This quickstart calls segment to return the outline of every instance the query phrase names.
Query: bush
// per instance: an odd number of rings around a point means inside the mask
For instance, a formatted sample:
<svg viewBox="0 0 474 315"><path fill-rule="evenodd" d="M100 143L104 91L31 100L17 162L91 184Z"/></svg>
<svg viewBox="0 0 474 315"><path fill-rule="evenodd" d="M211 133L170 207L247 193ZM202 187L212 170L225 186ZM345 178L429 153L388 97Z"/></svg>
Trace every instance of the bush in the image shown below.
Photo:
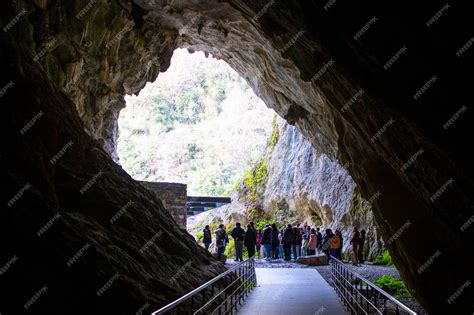
<svg viewBox="0 0 474 315"><path fill-rule="evenodd" d="M384 250L380 255L376 257L373 263L376 265L393 266L393 263L390 255L388 251L389 250Z"/></svg>
<svg viewBox="0 0 474 315"><path fill-rule="evenodd" d="M196 238L198 242L202 240L204 235L203 231L200 231L196 233Z"/></svg>
<svg viewBox="0 0 474 315"><path fill-rule="evenodd" d="M375 284L380 287L384 290L393 295L397 298L400 298L411 297L411 295L407 288L406 288L405 284L402 279L395 278L389 275L382 275L374 281Z"/></svg>

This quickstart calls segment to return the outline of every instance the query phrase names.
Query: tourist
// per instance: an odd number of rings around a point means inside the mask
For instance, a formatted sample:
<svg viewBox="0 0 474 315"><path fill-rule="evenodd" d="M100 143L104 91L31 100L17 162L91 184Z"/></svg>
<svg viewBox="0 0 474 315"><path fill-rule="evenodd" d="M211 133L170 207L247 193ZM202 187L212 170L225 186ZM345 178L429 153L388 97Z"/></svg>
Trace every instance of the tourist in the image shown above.
<svg viewBox="0 0 474 315"><path fill-rule="evenodd" d="M208 250L210 245L212 242L212 235L210 230L210 226L208 225L206 225L203 231L203 242L206 250Z"/></svg>
<svg viewBox="0 0 474 315"><path fill-rule="evenodd" d="M245 234L245 231L241 228L241 224L237 221L236 226L233 230L232 229L231 235L234 240L235 252L236 257L235 261L243 261L243 242Z"/></svg>
<svg viewBox="0 0 474 315"><path fill-rule="evenodd" d="M291 260L291 250L294 240L294 235L293 230L291 224L288 224L288 225L284 232L282 240L283 240L283 243L285 258L286 261Z"/></svg>
<svg viewBox="0 0 474 315"><path fill-rule="evenodd" d="M271 226L272 232L272 258L274 259L278 259L279 257L279 241L278 237L279 233L278 229L275 223L274 222Z"/></svg>
<svg viewBox="0 0 474 315"><path fill-rule="evenodd" d="M257 255L260 259L261 256L261 252L260 254L261 248L262 232L260 229L257 233L256 246L257 251Z"/></svg>
<svg viewBox="0 0 474 315"><path fill-rule="evenodd" d="M255 254L255 249L257 241L257 234L252 223L251 221L251 223L247 225L247 231L245 232L244 241L244 245L246 246L248 253L249 258L253 257Z"/></svg>
<svg viewBox="0 0 474 315"><path fill-rule="evenodd" d="M333 233L331 229L326 229L325 234L326 235L322 238L322 242L321 249L326 255L329 263L330 260L329 247L330 247L329 242L329 241L333 235Z"/></svg>
<svg viewBox="0 0 474 315"><path fill-rule="evenodd" d="M266 260L271 260L271 253L272 237L272 233L271 228L269 224L266 224L266 225L262 232L261 243L262 244L264 248L265 256Z"/></svg>
<svg viewBox="0 0 474 315"><path fill-rule="evenodd" d="M225 250L225 248L228 242L229 242L228 237L228 236L225 230L225 226L221 223L218 228L215 232L216 236L217 258L219 260L221 260L221 258Z"/></svg>
<svg viewBox="0 0 474 315"><path fill-rule="evenodd" d="M292 247L293 259L296 261L299 255L300 255L300 251L302 240L302 239L299 227L298 226L293 228L294 239Z"/></svg>
<svg viewBox="0 0 474 315"><path fill-rule="evenodd" d="M282 259L284 258L284 254L283 243L282 238L283 240L283 231L280 230L278 237L279 243L279 258Z"/></svg>
<svg viewBox="0 0 474 315"><path fill-rule="evenodd" d="M318 250L321 251L322 249L323 238L321 233L320 232L320 228L316 228L317 240L318 246Z"/></svg>
<svg viewBox="0 0 474 315"><path fill-rule="evenodd" d="M358 265L357 260L358 251L358 247L360 239L360 235L357 227L355 226L354 225L353 230L351 236L350 242L352 246L351 260L353 265Z"/></svg>
<svg viewBox="0 0 474 315"><path fill-rule="evenodd" d="M302 256L306 256L309 255L308 252L308 246L309 240L305 232L302 237L303 241L302 242Z"/></svg>
<svg viewBox="0 0 474 315"><path fill-rule="evenodd" d="M316 231L313 227L310 231L310 237L308 243L308 247L307 252L308 256L315 255L316 253L316 249L318 244L317 240L317 236Z"/></svg>
<svg viewBox="0 0 474 315"><path fill-rule="evenodd" d="M360 235L358 245L358 260L360 263L364 263L363 250L364 252L364 245L366 236L366 232L363 228L360 232Z"/></svg>
<svg viewBox="0 0 474 315"><path fill-rule="evenodd" d="M338 232L336 229L336 233L331 236L329 240L329 254L331 257L338 258L337 255L337 251L340 247L341 246L341 242L339 237L337 233Z"/></svg>
<svg viewBox="0 0 474 315"><path fill-rule="evenodd" d="M342 233L338 230L336 230L335 233L339 238L339 241L340 243L338 248L336 248L335 257L340 260L342 260L342 256L343 240Z"/></svg>

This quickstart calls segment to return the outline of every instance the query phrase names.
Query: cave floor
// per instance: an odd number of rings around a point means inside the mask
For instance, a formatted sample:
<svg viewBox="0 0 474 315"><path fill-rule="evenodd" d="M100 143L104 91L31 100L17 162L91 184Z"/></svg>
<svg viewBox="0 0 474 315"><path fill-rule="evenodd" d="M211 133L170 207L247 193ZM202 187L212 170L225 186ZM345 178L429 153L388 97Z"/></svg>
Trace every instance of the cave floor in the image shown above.
<svg viewBox="0 0 474 315"><path fill-rule="evenodd" d="M308 268L300 268L296 269L288 268L256 268L257 278L257 286L249 295L239 310L238 314L245 315L255 315L266 314L277 315L296 314L307 315L332 314L336 315L343 314L349 314L343 307L336 293L327 283L316 270Z"/></svg>

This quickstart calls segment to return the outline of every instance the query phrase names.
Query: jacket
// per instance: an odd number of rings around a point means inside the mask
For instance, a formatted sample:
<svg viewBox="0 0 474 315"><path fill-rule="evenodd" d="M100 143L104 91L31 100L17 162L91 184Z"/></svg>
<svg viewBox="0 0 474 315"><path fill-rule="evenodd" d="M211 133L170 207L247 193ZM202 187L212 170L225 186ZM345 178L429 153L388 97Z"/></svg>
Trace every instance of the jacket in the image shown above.
<svg viewBox="0 0 474 315"><path fill-rule="evenodd" d="M232 230L231 234L232 238L234 238L235 241L242 241L244 240L245 232L241 227L236 227Z"/></svg>
<svg viewBox="0 0 474 315"><path fill-rule="evenodd" d="M212 236L210 231L206 229L204 229L203 232L203 243L211 243L212 241Z"/></svg>
<svg viewBox="0 0 474 315"><path fill-rule="evenodd" d="M245 232L244 241L245 246L250 247L255 246L257 242L257 235L256 231L252 228L250 228Z"/></svg>
<svg viewBox="0 0 474 315"><path fill-rule="evenodd" d="M272 232L270 227L265 227L262 232L261 243L263 245L271 245L272 243Z"/></svg>
<svg viewBox="0 0 474 315"><path fill-rule="evenodd" d="M293 244L294 240L294 236L293 229L291 228L286 228L283 235L283 239L282 239L284 244L287 243Z"/></svg>

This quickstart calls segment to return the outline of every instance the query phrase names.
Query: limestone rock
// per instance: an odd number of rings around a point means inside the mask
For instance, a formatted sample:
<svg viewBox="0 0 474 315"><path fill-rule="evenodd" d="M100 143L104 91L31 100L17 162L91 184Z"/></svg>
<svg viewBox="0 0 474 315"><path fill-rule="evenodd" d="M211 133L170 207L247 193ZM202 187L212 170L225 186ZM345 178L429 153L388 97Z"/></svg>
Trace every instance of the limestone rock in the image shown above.
<svg viewBox="0 0 474 315"><path fill-rule="evenodd" d="M317 254L319 255L306 256L302 256L297 258L296 262L302 264L312 266L326 265L328 264L328 260L326 255L322 254Z"/></svg>

